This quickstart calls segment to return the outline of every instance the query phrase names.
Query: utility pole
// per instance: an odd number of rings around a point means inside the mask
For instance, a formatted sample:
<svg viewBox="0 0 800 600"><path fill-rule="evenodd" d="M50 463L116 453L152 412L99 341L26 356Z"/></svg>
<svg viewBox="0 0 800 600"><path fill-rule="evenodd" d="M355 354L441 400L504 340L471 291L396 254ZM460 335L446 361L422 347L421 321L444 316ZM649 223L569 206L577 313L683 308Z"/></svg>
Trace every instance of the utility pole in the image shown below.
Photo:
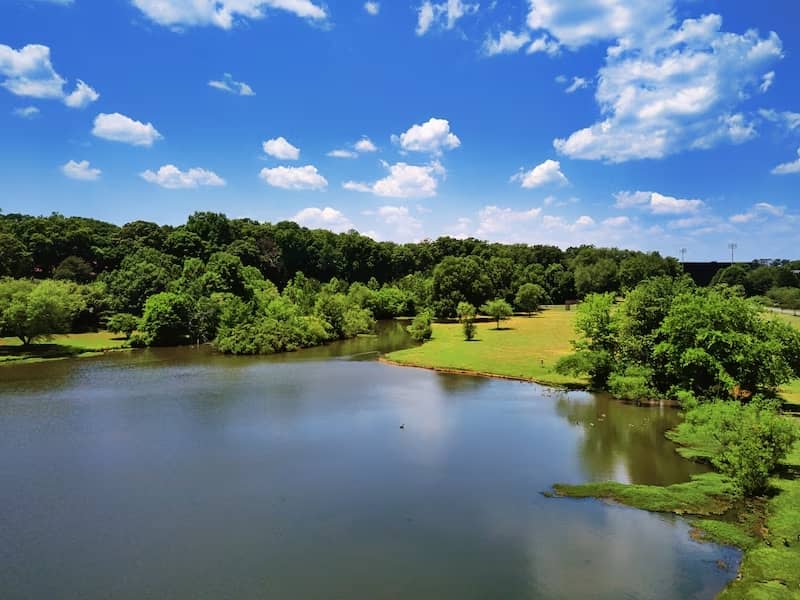
<svg viewBox="0 0 800 600"><path fill-rule="evenodd" d="M683 247L680 250L681 259L681 263L684 264L685 262L685 257L687 252L687 248Z"/></svg>
<svg viewBox="0 0 800 600"><path fill-rule="evenodd" d="M732 242L728 244L728 248L730 249L731 255L731 265L735 264L734 263L734 251L738 248L737 244Z"/></svg>

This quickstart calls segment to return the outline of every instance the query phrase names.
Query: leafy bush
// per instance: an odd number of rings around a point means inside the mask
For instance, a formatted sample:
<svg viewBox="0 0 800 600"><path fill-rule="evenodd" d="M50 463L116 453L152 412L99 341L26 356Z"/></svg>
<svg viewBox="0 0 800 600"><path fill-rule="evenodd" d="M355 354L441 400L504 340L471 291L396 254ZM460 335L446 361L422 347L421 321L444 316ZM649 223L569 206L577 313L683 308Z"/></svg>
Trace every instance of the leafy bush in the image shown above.
<svg viewBox="0 0 800 600"><path fill-rule="evenodd" d="M656 398L658 394L650 385L652 374L651 370L646 367L633 365L628 367L621 372L615 372L610 375L608 379L608 390L616 397L621 399L637 401L637 402Z"/></svg>
<svg viewBox="0 0 800 600"><path fill-rule="evenodd" d="M129 339L138 326L138 319L136 316L129 313L116 313L109 318L107 322L107 329L113 333L124 334L125 338Z"/></svg>
<svg viewBox="0 0 800 600"><path fill-rule="evenodd" d="M781 460L785 458L798 438L798 430L796 424L778 413L775 404L757 400L747 404L731 401L720 401L702 404L687 413L685 421L677 429L677 437L707 440L710 445L707 453L713 465L732 480L743 495L751 497L767 491L770 476L775 470Z"/></svg>
<svg viewBox="0 0 800 600"><path fill-rule="evenodd" d="M432 327L433 317L431 313L426 311L424 311L413 318L412 324L407 327L407 331L414 340L421 342L431 339L432 335Z"/></svg>

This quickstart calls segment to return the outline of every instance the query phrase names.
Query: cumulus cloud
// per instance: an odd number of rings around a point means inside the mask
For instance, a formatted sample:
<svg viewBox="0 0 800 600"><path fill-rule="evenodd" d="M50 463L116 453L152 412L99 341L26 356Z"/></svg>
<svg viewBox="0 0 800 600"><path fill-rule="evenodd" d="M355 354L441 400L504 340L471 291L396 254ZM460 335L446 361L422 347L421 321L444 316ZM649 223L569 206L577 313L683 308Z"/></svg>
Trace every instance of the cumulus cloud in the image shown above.
<svg viewBox="0 0 800 600"><path fill-rule="evenodd" d="M262 143L263 150L266 154L275 158L283 160L298 160L300 153L300 149L288 142L284 137L280 136L266 141Z"/></svg>
<svg viewBox="0 0 800 600"><path fill-rule="evenodd" d="M461 144L460 140L450 129L449 121L445 119L433 118L422 124L415 124L406 131L398 136L392 136L392 140L400 145L403 150L429 153L435 155L441 155L443 151L458 148Z"/></svg>
<svg viewBox="0 0 800 600"><path fill-rule="evenodd" d="M534 208L524 211L515 210L510 208L503 208L493 205L487 206L480 210L479 215L479 223L476 234L481 237L495 237L499 234L505 234L521 224L537 219L541 214L542 208Z"/></svg>
<svg viewBox="0 0 800 600"><path fill-rule="evenodd" d="M40 114L40 109L34 106L23 107L15 108L12 112L13 115L21 118L28 119L32 119L36 117Z"/></svg>
<svg viewBox="0 0 800 600"><path fill-rule="evenodd" d="M328 152L327 156L335 158L358 158L358 153L354 151L346 149L335 149Z"/></svg>
<svg viewBox="0 0 800 600"><path fill-rule="evenodd" d="M511 181L519 181L522 187L528 189L534 188L549 184L566 185L568 180L561 170L560 162L548 159L527 172L522 171L512 176Z"/></svg>
<svg viewBox="0 0 800 600"><path fill-rule="evenodd" d="M439 3L434 3L429 0L425 0L422 5L418 8L418 16L416 32L419 36L424 35L434 27L438 27L449 30L454 28L458 20L467 15L476 13L480 5L476 3L466 3L461 0L449 0Z"/></svg>
<svg viewBox="0 0 800 600"><path fill-rule="evenodd" d="M761 84L758 89L763 93L767 92L772 85L774 81L775 75L775 71L769 71L763 75Z"/></svg>
<svg viewBox="0 0 800 600"><path fill-rule="evenodd" d="M514 31L509 30L501 33L498 38L493 38L489 35L485 40L483 46L483 51L487 56L491 56L508 53L513 53L517 52L531 40L530 35L526 32L515 33Z"/></svg>
<svg viewBox="0 0 800 600"><path fill-rule="evenodd" d="M795 174L800 173L800 149L799 147L797 152L798 156L798 159L794 161L781 164L772 169L771 173L777 175Z"/></svg>
<svg viewBox="0 0 800 600"><path fill-rule="evenodd" d="M92 134L103 139L125 143L137 146L152 146L154 142L163 137L151 123L143 123L119 113L99 113L95 119Z"/></svg>
<svg viewBox="0 0 800 600"><path fill-rule="evenodd" d="M421 236L423 228L421 222L415 217L411 215L408 208L404 206L384 205L373 211L365 211L364 214L369 215L374 215L386 225L392 228L392 238L405 241L412 240L418 240Z"/></svg>
<svg viewBox="0 0 800 600"><path fill-rule="evenodd" d="M372 193L378 196L397 198L414 198L431 197L436 195L439 182L447 174L444 168L439 162L434 162L428 165L412 165L402 162L391 165L382 161L383 166L390 172L387 176L373 183L367 183L352 181L348 181L343 184L343 188L350 191Z"/></svg>
<svg viewBox="0 0 800 600"><path fill-rule="evenodd" d="M380 11L380 3L373 1L369 1L364 3L364 10L372 16L377 16Z"/></svg>
<svg viewBox="0 0 800 600"><path fill-rule="evenodd" d="M223 186L227 183L214 172L201 168L191 168L185 172L170 163L159 168L157 172L150 170L143 171L140 175L145 181L155 184L167 189L187 189L205 186L216 187Z"/></svg>
<svg viewBox="0 0 800 600"><path fill-rule="evenodd" d="M99 94L90 86L81 80L78 80L74 91L64 97L64 103L71 108L83 108L99 99Z"/></svg>
<svg viewBox="0 0 800 600"><path fill-rule="evenodd" d="M376 152L377 148L375 144L367 137L362 137L354 146L356 151L362 153L367 153Z"/></svg>
<svg viewBox="0 0 800 600"><path fill-rule="evenodd" d="M588 87L589 83L587 79L580 77L575 76L569 86L564 89L565 93L569 94L573 93L578 90Z"/></svg>
<svg viewBox="0 0 800 600"><path fill-rule="evenodd" d="M614 194L616 208L625 209L634 207L643 209L655 215L664 215L694 213L701 209L705 206L704 202L698 199L685 199L677 198L650 191L621 191Z"/></svg>
<svg viewBox="0 0 800 600"><path fill-rule="evenodd" d="M66 176L73 179L85 181L95 181L101 176L101 170L96 168L91 168L89 161L85 160L78 162L71 160L61 167L62 173Z"/></svg>
<svg viewBox="0 0 800 600"><path fill-rule="evenodd" d="M542 35L537 38L531 43L526 51L527 54L545 53L550 56L554 56L558 55L560 51L560 47L558 43L547 35Z"/></svg>
<svg viewBox="0 0 800 600"><path fill-rule="evenodd" d="M620 39L627 45L641 43L651 36L664 31L673 23L672 0L582 0L567 2L560 0L530 0L530 9L528 14L527 23L531 30L548 32L559 44L573 50L599 41Z"/></svg>
<svg viewBox="0 0 800 600"><path fill-rule="evenodd" d="M735 110L751 91L757 89L767 68L782 57L782 43L774 32L763 38L752 29L740 35L720 31L722 21L719 15L710 14L697 19L687 19L677 28L662 30L657 38L649 31L647 45L641 45L640 35L630 35L608 50L605 66L599 72L596 96L603 118L591 126L576 131L566 138L554 140L554 147L569 157L617 162L647 158L656 159L688 149L711 147L722 142L741 143L756 136L754 124ZM577 43L583 38L568 38Z"/></svg>
<svg viewBox="0 0 800 600"><path fill-rule="evenodd" d="M355 228L353 224L340 210L329 207L322 208L314 207L309 207L301 210L293 216L291 220L302 226L315 229L327 229L338 233L348 231Z"/></svg>
<svg viewBox="0 0 800 600"><path fill-rule="evenodd" d="M65 95L64 88L67 81L56 72L51 61L49 47L37 44L26 45L18 51L6 45L0 44L0 75L3 79L0 85L15 95L43 99L55 99L63 101L70 108L82 108L99 98L99 94L82 80L78 80L74 92Z"/></svg>
<svg viewBox="0 0 800 600"><path fill-rule="evenodd" d="M222 80L212 80L207 83L211 87L237 95L244 96L253 96L256 94L253 90L247 83L235 81L230 73L224 73Z"/></svg>
<svg viewBox="0 0 800 600"><path fill-rule="evenodd" d="M754 221L763 221L771 217L780 217L784 215L785 211L785 207L781 206L776 206L765 202L761 202L753 205L749 211L733 215L729 219L732 223L741 224L748 223Z"/></svg>
<svg viewBox="0 0 800 600"><path fill-rule="evenodd" d="M324 22L328 17L326 9L310 0L142 0L133 0L133 4L147 17L158 24L176 29L197 26L215 26L224 29L231 29L236 21L242 19L259 19L264 17L269 9L286 11L311 21Z"/></svg>
<svg viewBox="0 0 800 600"><path fill-rule="evenodd" d="M266 181L269 185L283 189L290 190L323 190L328 186L328 181L320 174L315 166L309 165L301 167L287 167L281 166L273 168L265 168L261 170L260 177Z"/></svg>

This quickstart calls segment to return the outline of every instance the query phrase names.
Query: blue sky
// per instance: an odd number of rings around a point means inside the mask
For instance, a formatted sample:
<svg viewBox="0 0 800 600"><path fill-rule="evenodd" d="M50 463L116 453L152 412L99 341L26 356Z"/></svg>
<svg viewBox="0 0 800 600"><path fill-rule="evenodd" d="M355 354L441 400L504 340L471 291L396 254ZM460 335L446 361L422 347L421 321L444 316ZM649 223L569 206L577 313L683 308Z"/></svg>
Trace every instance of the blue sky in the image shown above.
<svg viewBox="0 0 800 600"><path fill-rule="evenodd" d="M738 243L737 258L798 257L800 211L800 4L788 1L674 0L377 0L5 0L0 21L0 207L5 212L93 216L121 224L138 218L177 225L197 209L271 221L287 219L339 231L353 228L381 240L414 241L444 234L510 242L613 245L677 255L685 247L687 260L726 260L728 242Z"/></svg>

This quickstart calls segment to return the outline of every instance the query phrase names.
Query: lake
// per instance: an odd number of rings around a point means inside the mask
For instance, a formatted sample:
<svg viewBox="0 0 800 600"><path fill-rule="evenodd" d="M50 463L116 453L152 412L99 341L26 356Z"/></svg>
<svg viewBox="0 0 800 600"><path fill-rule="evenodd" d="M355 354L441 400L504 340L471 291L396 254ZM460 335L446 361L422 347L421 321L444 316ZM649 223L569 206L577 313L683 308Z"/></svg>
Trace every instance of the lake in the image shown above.
<svg viewBox="0 0 800 600"><path fill-rule="evenodd" d="M387 324L380 335L278 357L225 357L204 348L161 349L107 354L103 357L0 367L0 597L11 599L256 599L542 599L573 598L712 599L736 573L738 551L691 541L686 521L591 500L548 498L542 495L553 483L604 480L660 484L684 481L703 468L680 458L662 434L679 419L674 409L636 407L584 392L562 392L530 384L388 366L370 359L409 342L399 324Z"/></svg>

